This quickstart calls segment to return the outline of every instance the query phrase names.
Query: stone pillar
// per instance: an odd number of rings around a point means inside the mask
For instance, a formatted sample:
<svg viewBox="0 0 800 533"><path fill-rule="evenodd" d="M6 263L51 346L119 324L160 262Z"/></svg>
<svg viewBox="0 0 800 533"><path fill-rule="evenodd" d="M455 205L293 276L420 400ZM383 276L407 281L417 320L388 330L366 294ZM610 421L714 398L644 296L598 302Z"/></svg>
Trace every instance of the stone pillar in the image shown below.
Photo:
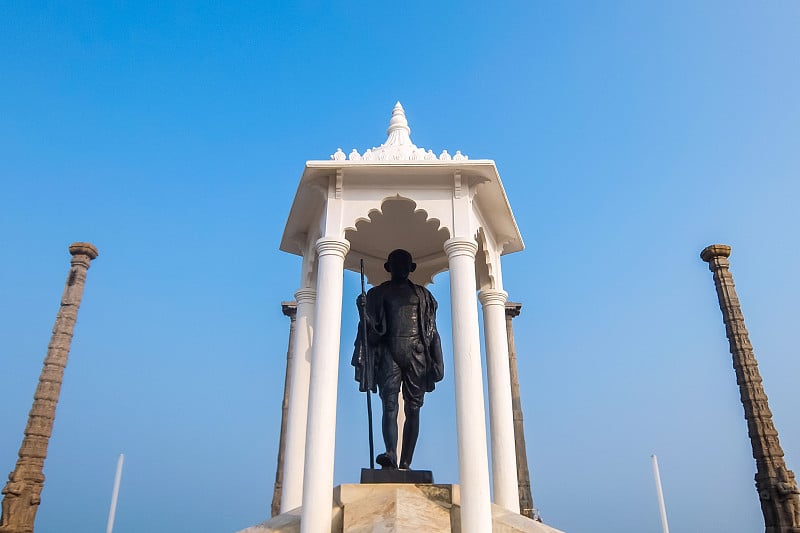
<svg viewBox="0 0 800 533"><path fill-rule="evenodd" d="M524 423L520 395L520 389L513 326L512 319L520 314L522 305L518 303L507 302L505 306L506 326L510 375L516 458L520 514L532 519L539 519L534 508L530 480L524 431Z"/></svg>
<svg viewBox="0 0 800 533"><path fill-rule="evenodd" d="M302 505L303 483L306 435L306 423L308 412L309 385L311 369L311 347L313 339L313 324L315 312L316 292L309 288L303 288L294 293L297 302L290 372L289 400L287 409L286 438L283 467L283 483L279 513L285 513Z"/></svg>
<svg viewBox="0 0 800 533"><path fill-rule="evenodd" d="M0 533L32 533L45 477L43 473L43 467L52 430L57 405L78 311L81 301L87 272L91 261L99 255L97 249L90 243L78 242L70 245L69 251L72 256L70 270L35 394L15 469L10 473L8 482L3 489L2 514L0 521Z"/></svg>
<svg viewBox="0 0 800 533"><path fill-rule="evenodd" d="M279 446L273 497L271 508L271 516L275 516L279 514L284 473L285 437L287 421L287 415L289 400L289 394L291 383L291 371L297 306L296 302L282 302L282 311L284 315L290 318L290 328L286 364L284 390L279 442Z"/></svg>
<svg viewBox="0 0 800 533"><path fill-rule="evenodd" d="M750 342L734 283L729 267L730 246L718 244L706 247L701 253L702 260L708 263L713 275L737 380L757 469L755 481L765 522L766 533L800 533L800 500L794 474L786 468L777 431L773 424L767 396L764 391L753 348Z"/></svg>
<svg viewBox="0 0 800 533"><path fill-rule="evenodd" d="M509 363L508 358L509 354L505 320L505 306L507 295L506 291L484 289L479 294L479 299L482 305L484 322L484 335L486 354L491 436L492 471L495 503L515 513L520 513L517 478Z"/></svg>
<svg viewBox="0 0 800 533"><path fill-rule="evenodd" d="M305 455L305 465L302 500L301 533L329 533L331 529L331 520L337 396L344 258L349 249L348 240L321 237L315 245L318 254L317 293L317 306L314 323L314 338L312 348Z"/></svg>
<svg viewBox="0 0 800 533"><path fill-rule="evenodd" d="M444 243L444 251L448 255L452 314L453 350L459 471L461 490L461 532L466 533L485 533L492 530L485 417L476 291L475 260L477 245L474 240L465 238L451 238Z"/></svg>

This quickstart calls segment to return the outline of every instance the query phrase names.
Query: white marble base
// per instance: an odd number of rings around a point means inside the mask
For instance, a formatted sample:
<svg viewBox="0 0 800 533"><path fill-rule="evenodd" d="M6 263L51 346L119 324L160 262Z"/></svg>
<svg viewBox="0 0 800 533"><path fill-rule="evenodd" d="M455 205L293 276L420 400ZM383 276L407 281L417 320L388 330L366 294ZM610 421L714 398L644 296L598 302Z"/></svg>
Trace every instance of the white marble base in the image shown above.
<svg viewBox="0 0 800 533"><path fill-rule="evenodd" d="M460 489L458 485L369 484L348 484L335 487L331 515L331 533L461 533ZM492 533L563 533L558 530L502 508L492 504ZM242 530L237 533L296 533L300 531L301 508L297 508L260 524Z"/></svg>

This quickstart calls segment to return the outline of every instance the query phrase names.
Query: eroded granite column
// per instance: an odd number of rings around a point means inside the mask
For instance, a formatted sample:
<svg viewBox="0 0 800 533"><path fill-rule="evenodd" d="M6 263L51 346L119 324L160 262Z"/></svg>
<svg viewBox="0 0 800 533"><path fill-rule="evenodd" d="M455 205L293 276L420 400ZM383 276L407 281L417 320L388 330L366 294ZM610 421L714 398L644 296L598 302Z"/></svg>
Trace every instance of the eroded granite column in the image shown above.
<svg viewBox="0 0 800 533"><path fill-rule="evenodd" d="M287 414L289 401L291 380L291 373L297 306L297 302L281 302L282 313L290 319L290 327L289 338L286 361L284 391L282 403L282 411L276 474L271 510L271 517L280 514L280 508L283 480L285 447L287 419Z"/></svg>
<svg viewBox="0 0 800 533"><path fill-rule="evenodd" d="M24 435L15 469L10 473L8 482L3 489L2 514L0 521L0 533L32 533L44 480L43 467L53 426L57 404L79 307L81 302L87 272L91 261L99 255L97 249L90 243L79 242L70 244L71 266L36 391Z"/></svg>
<svg viewBox="0 0 800 533"><path fill-rule="evenodd" d="M506 329L507 338L512 401L512 410L513 416L516 459L520 513L528 518L539 519L534 509L530 479L524 431L524 421L521 403L519 377L512 319L520 314L522 305L520 303L506 302L505 307Z"/></svg>
<svg viewBox="0 0 800 533"><path fill-rule="evenodd" d="M765 522L766 533L800 533L800 500L794 474L786 468L777 430L774 425L754 353L745 324L733 279L729 269L730 245L714 244L701 251L701 258L708 263L713 275L737 380L757 469L755 481Z"/></svg>

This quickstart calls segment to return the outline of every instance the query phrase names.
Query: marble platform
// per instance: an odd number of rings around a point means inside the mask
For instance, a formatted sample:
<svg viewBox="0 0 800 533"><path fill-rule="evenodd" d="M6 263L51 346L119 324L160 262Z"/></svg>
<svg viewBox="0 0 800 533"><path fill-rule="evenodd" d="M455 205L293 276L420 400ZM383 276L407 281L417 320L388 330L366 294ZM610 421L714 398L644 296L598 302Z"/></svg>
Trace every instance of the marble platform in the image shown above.
<svg viewBox="0 0 800 533"><path fill-rule="evenodd" d="M458 485L436 484L383 484L348 484L335 487L331 517L331 533L461 533L460 493ZM492 533L563 533L558 530L492 504ZM301 507L259 524L242 530L237 533L299 533Z"/></svg>

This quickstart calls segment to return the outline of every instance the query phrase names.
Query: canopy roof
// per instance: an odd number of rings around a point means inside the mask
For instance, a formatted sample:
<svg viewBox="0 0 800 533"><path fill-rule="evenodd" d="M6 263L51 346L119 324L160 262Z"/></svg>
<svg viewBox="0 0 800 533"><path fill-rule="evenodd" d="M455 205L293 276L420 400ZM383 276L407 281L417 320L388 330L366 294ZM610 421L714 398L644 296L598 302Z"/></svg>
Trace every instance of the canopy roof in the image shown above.
<svg viewBox="0 0 800 533"><path fill-rule="evenodd" d="M452 214L435 213L427 203L435 191L453 198L454 176L458 172L465 187L469 186L474 194L472 202L484 228L499 242L502 255L522 250L524 245L494 161L486 159L472 160L458 150L451 156L445 149L439 156L413 144L403 108L398 101L393 110L386 142L361 154L354 148L347 157L340 148L327 160L307 161L297 190L280 245L281 250L303 256L305 239L319 222L328 200L328 187L333 177L340 176L341 192L337 192L344 203L364 203L364 197L372 197L372 204L353 218L344 217L341 237L346 232L352 246L344 267L358 271L358 258L365 258L373 267L368 267L370 280L373 284L385 275L382 271L383 262L392 249L407 246L418 264L418 273L411 277L418 283L428 283L435 273L446 269L447 261L441 246L445 239L453 236ZM393 219L384 208L389 200L410 200L414 205L412 209L393 209ZM425 219L419 216L420 210L425 212ZM366 231L365 224L373 226ZM382 233L375 232L380 226Z"/></svg>

